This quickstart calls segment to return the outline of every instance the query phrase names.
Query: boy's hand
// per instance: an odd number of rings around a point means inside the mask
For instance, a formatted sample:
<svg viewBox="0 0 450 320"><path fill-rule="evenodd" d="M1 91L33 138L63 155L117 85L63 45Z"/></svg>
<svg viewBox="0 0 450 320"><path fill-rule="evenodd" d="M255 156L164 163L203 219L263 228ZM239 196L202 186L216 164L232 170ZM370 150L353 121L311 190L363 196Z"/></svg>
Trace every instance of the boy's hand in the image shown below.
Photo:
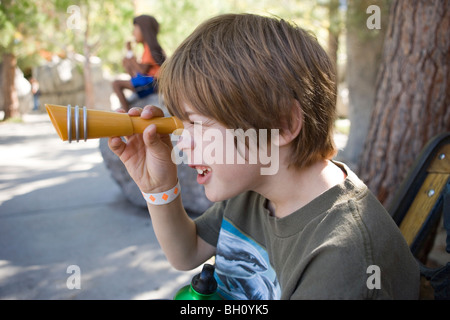
<svg viewBox="0 0 450 320"><path fill-rule="evenodd" d="M111 137L108 142L109 147L120 159L124 164L127 170L142 192L149 193L156 193L166 191L174 187L177 182L177 169L171 158L172 143L169 135L159 135L156 131L156 125L152 124L147 127L142 134L135 134L131 136L125 137L126 143L119 137ZM155 106L147 106L143 109L137 108L132 108L127 112L131 116L140 116L144 119L149 119L164 116L163 111ZM122 109L118 112L124 112Z"/></svg>

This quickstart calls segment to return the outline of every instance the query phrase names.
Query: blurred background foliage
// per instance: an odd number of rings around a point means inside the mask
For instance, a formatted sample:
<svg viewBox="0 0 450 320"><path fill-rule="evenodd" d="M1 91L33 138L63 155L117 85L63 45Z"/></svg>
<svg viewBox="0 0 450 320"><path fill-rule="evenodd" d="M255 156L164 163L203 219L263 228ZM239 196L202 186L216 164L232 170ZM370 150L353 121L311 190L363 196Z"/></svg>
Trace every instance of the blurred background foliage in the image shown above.
<svg viewBox="0 0 450 320"><path fill-rule="evenodd" d="M65 56L69 53L85 54L88 48L92 54L100 57L107 68L117 71L121 63L124 40L129 34L131 29L130 25L134 15L134 9L133 2L112 0L98 1L83 1L55 0L51 1L33 0L1 0L0 5L0 53L12 53L18 58L17 65L23 70L27 70L46 59L50 59L52 55ZM75 29L67 27L72 15L68 8L73 5L78 6L80 15L76 22L79 28Z"/></svg>
<svg viewBox="0 0 450 320"><path fill-rule="evenodd" d="M246 12L279 17L292 21L316 34L320 42L327 47L328 31L332 29L340 31L343 27L343 17L345 13L345 1L333 0L238 0L139 0L131 1L109 0L54 0L50 1L40 0L0 0L0 53L13 53L17 58L17 65L23 70L27 70L53 54L63 56L70 52L95 55L102 59L104 67L113 73L123 72L121 63L125 48L125 42L132 39L132 17L142 14L153 15L160 23L159 40L168 55L172 53L181 41L191 33L197 25L208 18L219 14L233 12ZM72 23L75 17L69 9L72 6L78 6L80 12L78 29L69 28L67 23ZM340 4L337 14L330 19L328 7L333 2Z"/></svg>

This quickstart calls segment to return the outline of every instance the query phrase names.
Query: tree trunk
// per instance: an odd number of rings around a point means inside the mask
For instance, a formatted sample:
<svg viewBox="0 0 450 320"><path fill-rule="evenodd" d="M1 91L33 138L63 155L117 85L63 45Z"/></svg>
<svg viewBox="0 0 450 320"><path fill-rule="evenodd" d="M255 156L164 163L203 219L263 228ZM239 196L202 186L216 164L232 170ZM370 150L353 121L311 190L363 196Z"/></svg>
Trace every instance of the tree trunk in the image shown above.
<svg viewBox="0 0 450 320"><path fill-rule="evenodd" d="M348 116L351 124L349 136L346 146L340 154L340 158L356 171L358 171L356 166L364 146L365 138L367 134L375 96L375 82L381 59L383 43L387 27L389 7L390 9L389 1L383 0L349 0L348 3L346 22L347 33L346 37L347 53L346 78L349 94ZM366 24L367 20L370 16L366 13L367 9L371 5L377 5L380 9L380 23L381 29L369 29Z"/></svg>
<svg viewBox="0 0 450 320"><path fill-rule="evenodd" d="M85 60L83 68L84 81L85 91L85 103L86 107L90 108L94 108L95 101L94 94L92 78L91 66L90 61L90 52L87 50L84 51L85 56Z"/></svg>
<svg viewBox="0 0 450 320"><path fill-rule="evenodd" d="M337 71L337 61L339 42L339 36L341 31L340 28L339 2L339 0L330 0L328 4L328 13L330 24L328 31L328 44L327 49L330 57L336 67L336 73Z"/></svg>
<svg viewBox="0 0 450 320"><path fill-rule="evenodd" d="M92 76L90 60L91 56L91 47L89 43L90 27L90 23L89 14L90 10L88 6L86 13L86 29L84 35L84 53L85 59L83 69L84 78L85 94L85 105L89 108L93 108L95 103L95 98L94 94Z"/></svg>
<svg viewBox="0 0 450 320"><path fill-rule="evenodd" d="M3 93L3 106L5 114L4 116L4 120L14 117L20 117L19 104L18 96L15 87L15 72L17 64L17 59L13 54L9 53L4 53L2 56L2 73Z"/></svg>
<svg viewBox="0 0 450 320"><path fill-rule="evenodd" d="M385 206L389 205L398 186L402 182L415 159L429 139L442 132L450 131L450 38L448 33L450 24L450 5L448 1L436 0L405 1L397 0L393 4L390 16L390 23L385 42L382 62L377 81L374 110L372 114L370 127L363 153L359 163L360 176Z"/></svg>

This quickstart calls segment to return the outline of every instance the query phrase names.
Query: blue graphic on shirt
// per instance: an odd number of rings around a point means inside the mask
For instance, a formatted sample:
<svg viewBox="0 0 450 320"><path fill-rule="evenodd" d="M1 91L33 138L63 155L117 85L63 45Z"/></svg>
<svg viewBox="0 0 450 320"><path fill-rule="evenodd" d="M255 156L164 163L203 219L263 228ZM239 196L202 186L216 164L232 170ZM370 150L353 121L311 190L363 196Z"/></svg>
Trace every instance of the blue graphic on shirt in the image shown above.
<svg viewBox="0 0 450 320"><path fill-rule="evenodd" d="M269 258L266 250L253 240L245 235L228 221L224 219L220 231L216 252L216 259L215 276L218 283L218 291L225 299L254 300L265 300L280 299L281 291L274 269L270 265Z"/></svg>

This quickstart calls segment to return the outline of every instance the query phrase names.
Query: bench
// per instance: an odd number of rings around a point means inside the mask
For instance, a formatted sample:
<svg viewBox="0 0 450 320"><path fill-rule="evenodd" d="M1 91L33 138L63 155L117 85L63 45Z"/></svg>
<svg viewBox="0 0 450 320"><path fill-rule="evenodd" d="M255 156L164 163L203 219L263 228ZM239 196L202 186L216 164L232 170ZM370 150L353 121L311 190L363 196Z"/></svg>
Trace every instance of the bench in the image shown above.
<svg viewBox="0 0 450 320"><path fill-rule="evenodd" d="M436 235L436 231L442 218L446 234L446 251L450 254L450 131L439 135L430 140L414 163L406 178L400 187L392 203L387 209L400 229L420 267L421 276L429 281L433 291L434 298L438 300L445 299L450 299L450 261L443 266L436 268L426 266L429 253L433 245Z"/></svg>

